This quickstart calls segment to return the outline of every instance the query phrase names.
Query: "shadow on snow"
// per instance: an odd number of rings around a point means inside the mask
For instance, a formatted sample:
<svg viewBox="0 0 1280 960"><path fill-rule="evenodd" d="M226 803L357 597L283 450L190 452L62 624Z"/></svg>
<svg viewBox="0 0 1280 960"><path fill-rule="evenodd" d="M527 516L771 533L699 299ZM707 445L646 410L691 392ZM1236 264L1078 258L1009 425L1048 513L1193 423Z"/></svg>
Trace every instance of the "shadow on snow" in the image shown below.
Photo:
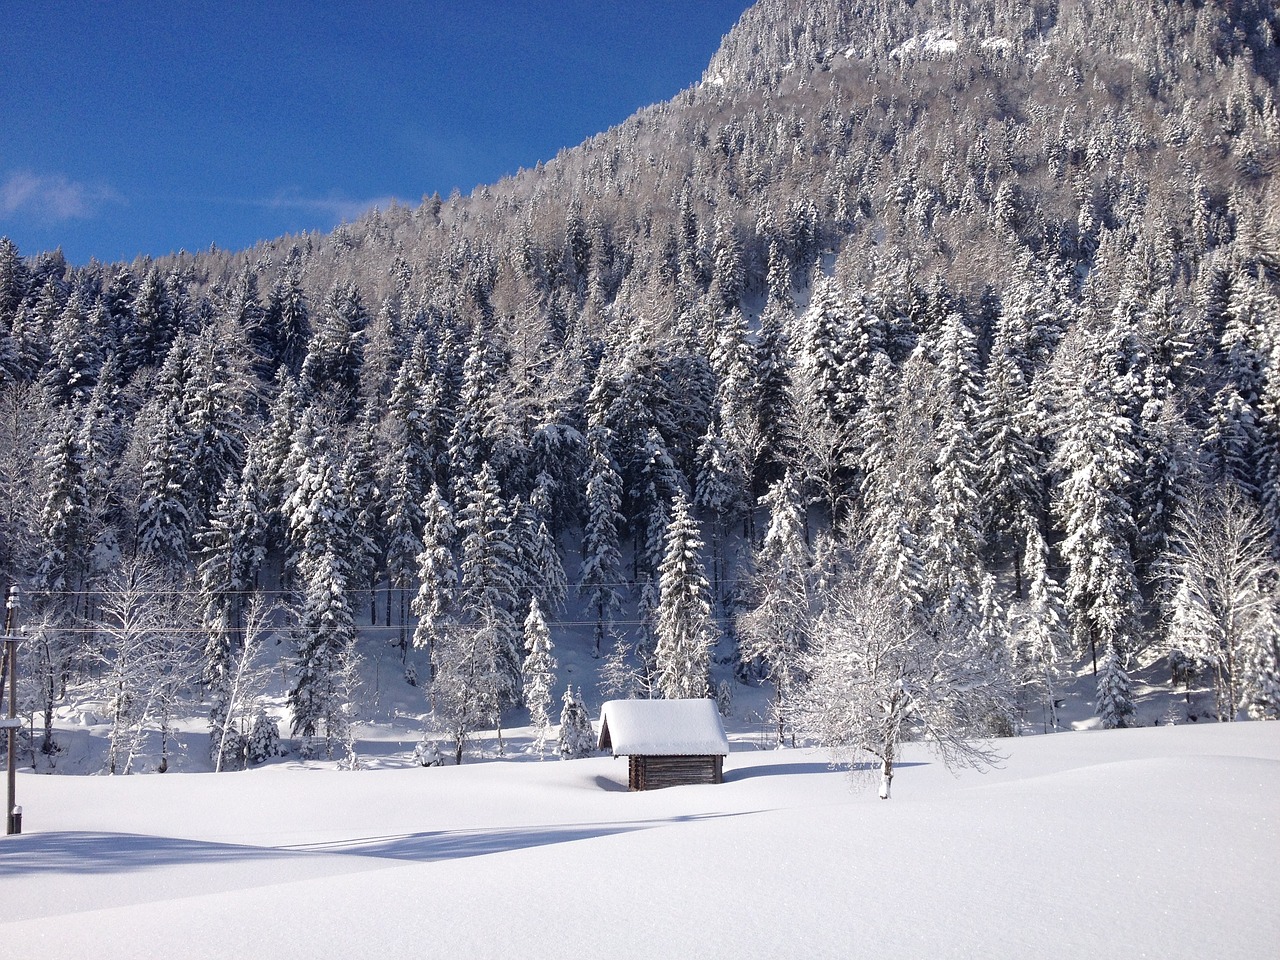
<svg viewBox="0 0 1280 960"><path fill-rule="evenodd" d="M430 832L273 847L229 844L143 835L93 832L50 832L15 836L0 842L0 879L41 874L107 874L177 865L263 861L315 854L344 855L425 863L466 858L646 830L666 825L742 814L687 815L649 821Z"/></svg>
<svg viewBox="0 0 1280 960"><path fill-rule="evenodd" d="M725 782L732 782L762 777L789 775L806 775L837 772L846 773L850 771L849 765L818 761L816 762L797 762L773 764L764 764L726 769L724 773ZM853 772L859 773L880 771L880 763L857 762L853 766ZM898 762L894 764L894 770L928 765L928 761Z"/></svg>

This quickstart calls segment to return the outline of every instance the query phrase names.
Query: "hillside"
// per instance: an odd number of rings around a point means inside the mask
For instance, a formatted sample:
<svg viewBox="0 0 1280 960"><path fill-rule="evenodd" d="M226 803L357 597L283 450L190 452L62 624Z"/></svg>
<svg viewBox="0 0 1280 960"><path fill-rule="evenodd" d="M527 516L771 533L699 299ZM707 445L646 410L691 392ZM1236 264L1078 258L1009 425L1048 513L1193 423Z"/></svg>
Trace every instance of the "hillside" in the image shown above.
<svg viewBox="0 0 1280 960"><path fill-rule="evenodd" d="M29 636L23 703L34 737L23 749L56 755L55 712L92 693L112 720L111 771L131 770L133 744L197 705L228 737L232 766L273 718L305 753L333 754L359 713L356 629L401 653L404 692L431 704L443 740L525 717L525 652L535 606L565 658L610 664L615 691L730 695L766 683L779 739L853 735L821 728L854 636L874 636L918 672L922 648L948 666L932 689L949 726L970 734L1011 734L1053 709L1057 686L1086 667L1103 682L1095 701L1105 726L1131 722L1130 673L1160 663L1170 682L1209 690L1206 716L1275 717L1280 698L1276 553L1280 552L1280 112L1280 14L1267 2L760 2L734 27L699 84L554 158L473 194L374 212L333 232L127 264L75 266L0 244L0 468L0 574L23 588ZM285 710L264 711L263 685L238 686L244 664L286 680ZM904 730L927 735L919 709Z"/></svg>

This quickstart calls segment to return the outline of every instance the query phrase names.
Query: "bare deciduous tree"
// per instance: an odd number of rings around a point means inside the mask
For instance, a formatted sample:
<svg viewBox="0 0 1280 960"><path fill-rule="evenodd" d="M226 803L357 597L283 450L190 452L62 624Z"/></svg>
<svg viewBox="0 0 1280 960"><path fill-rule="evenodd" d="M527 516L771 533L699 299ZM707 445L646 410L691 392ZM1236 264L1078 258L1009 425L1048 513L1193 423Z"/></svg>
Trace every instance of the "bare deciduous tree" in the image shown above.
<svg viewBox="0 0 1280 960"><path fill-rule="evenodd" d="M979 768L997 760L995 747L981 736L1009 709L1005 680L972 641L936 619L921 621L913 617L895 593L856 573L834 586L826 608L814 624L806 666L807 679L796 697L796 717L799 730L826 747L856 771L858 755L869 753L880 761L880 798L887 799L903 741L921 739L937 752L946 765Z"/></svg>
<svg viewBox="0 0 1280 960"><path fill-rule="evenodd" d="M1212 672L1218 720L1230 720L1251 700L1253 678L1248 672L1267 643L1273 644L1279 610L1275 591L1279 571L1269 552L1269 530L1259 511L1234 485L1227 482L1189 497L1176 518L1166 563L1166 578L1173 597L1166 631L1169 647L1189 655L1198 665Z"/></svg>
<svg viewBox="0 0 1280 960"><path fill-rule="evenodd" d="M109 714L107 773L130 773L149 731L157 727L161 736L159 770L166 770L173 710L196 676L195 645L195 619L172 582L155 565L141 559L123 561L104 581L100 615L93 625L104 642L97 652L103 666L99 688Z"/></svg>

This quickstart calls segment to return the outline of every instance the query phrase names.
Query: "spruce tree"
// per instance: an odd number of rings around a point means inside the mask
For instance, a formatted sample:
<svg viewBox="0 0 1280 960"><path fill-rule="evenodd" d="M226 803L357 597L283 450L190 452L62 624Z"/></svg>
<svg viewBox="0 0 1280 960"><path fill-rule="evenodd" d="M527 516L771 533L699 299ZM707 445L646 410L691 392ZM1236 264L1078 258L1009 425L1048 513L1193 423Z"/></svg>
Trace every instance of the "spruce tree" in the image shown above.
<svg viewBox="0 0 1280 960"><path fill-rule="evenodd" d="M619 604L619 591L621 572L621 557L618 547L618 527L620 523L621 483L611 451L608 427L595 422L588 431L588 473L586 479L586 521L584 525L583 560L579 581L579 592L586 600L595 617L594 640L595 657L600 655L603 637Z"/></svg>
<svg viewBox="0 0 1280 960"><path fill-rule="evenodd" d="M710 653L719 636L711 610L710 588L698 553L704 546L684 495L679 493L673 505L673 514L667 530L665 556L659 568L659 601L656 613L656 652L657 689L664 698L701 698L709 695Z"/></svg>
<svg viewBox="0 0 1280 960"><path fill-rule="evenodd" d="M293 686L288 692L287 703L292 715L292 732L309 742L323 731L326 755L332 757L335 743L345 732L344 712L347 706L342 673L345 658L349 657L356 636L352 611L347 599L348 585L344 565L330 548L308 565L297 632L297 647Z"/></svg>
<svg viewBox="0 0 1280 960"><path fill-rule="evenodd" d="M456 532L452 511L434 483L423 504L423 548L417 559L419 590L412 603L412 612L418 618L413 637L414 648L431 650L455 618L458 575L453 551Z"/></svg>
<svg viewBox="0 0 1280 960"><path fill-rule="evenodd" d="M398 457L394 474L387 494L385 527L386 547L386 570L390 585L397 593L399 604L400 643L403 652L407 645L406 626L408 607L407 592L417 568L417 559L424 549L422 537L425 518L421 504L421 492L414 489L414 481L409 462L404 457Z"/></svg>
<svg viewBox="0 0 1280 960"><path fill-rule="evenodd" d="M793 476L789 471L761 501L770 511L770 523L756 560L757 572L751 584L757 602L752 610L738 619L743 638L739 656L747 663L758 657L763 663L775 688L771 707L779 748L789 735L794 746L794 730L790 711L796 683L800 679L805 633L810 624L808 577L811 555L804 538L804 518Z"/></svg>
<svg viewBox="0 0 1280 960"><path fill-rule="evenodd" d="M91 538L88 495L85 480L86 465L77 434L77 425L71 414L65 414L52 425L52 435L42 457L48 484L39 517L40 555L35 582L41 590L56 592L79 590L88 567L88 549Z"/></svg>
<svg viewBox="0 0 1280 960"><path fill-rule="evenodd" d="M572 687L567 687L563 697L558 738L561 759L575 759L590 756L597 748L597 738L582 698L580 688L576 693Z"/></svg>
<svg viewBox="0 0 1280 960"><path fill-rule="evenodd" d="M192 491L188 482L191 451L182 425L181 402L175 399L162 406L154 406L144 413L142 421L146 426L149 455L143 467L140 499L137 510L137 546L140 554L176 570L186 564L190 539L195 529L191 506Z"/></svg>
<svg viewBox="0 0 1280 960"><path fill-rule="evenodd" d="M534 748L541 760L545 752L545 747L551 726L548 710L557 662L552 655L552 644L548 628L537 600L533 597L530 601L529 612L524 623L524 647L527 655L523 666L523 696L530 713L530 722L535 731Z"/></svg>
<svg viewBox="0 0 1280 960"><path fill-rule="evenodd" d="M1104 728L1110 729L1128 727L1132 721L1134 713L1130 680L1123 666L1121 655L1114 648L1108 651L1098 675L1097 688L1097 698L1095 711Z"/></svg>
<svg viewBox="0 0 1280 960"><path fill-rule="evenodd" d="M509 701L518 690L520 661L519 640L512 604L517 594L518 577L515 548L512 542L510 513L488 465L484 463L470 484L458 523L461 541L459 606L473 622L493 632L494 661L493 670L502 682L498 700Z"/></svg>
<svg viewBox="0 0 1280 960"><path fill-rule="evenodd" d="M1132 506L1127 498L1135 462L1131 422L1120 413L1109 383L1101 379L1090 381L1082 376L1070 395L1054 463L1062 476L1056 505L1059 524L1065 536L1061 549L1068 566L1066 593L1078 647L1091 655L1096 668L1098 653L1127 648L1135 634L1141 604L1131 551L1135 531Z"/></svg>

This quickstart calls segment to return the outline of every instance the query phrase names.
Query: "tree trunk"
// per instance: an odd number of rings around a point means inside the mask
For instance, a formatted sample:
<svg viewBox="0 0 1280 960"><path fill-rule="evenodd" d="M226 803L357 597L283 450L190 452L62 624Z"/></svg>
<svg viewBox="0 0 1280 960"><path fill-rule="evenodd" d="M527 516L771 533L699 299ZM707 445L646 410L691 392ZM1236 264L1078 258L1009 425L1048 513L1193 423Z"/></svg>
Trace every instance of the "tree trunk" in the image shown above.
<svg viewBox="0 0 1280 960"><path fill-rule="evenodd" d="M891 798L891 784L893 777L893 768L895 756L894 751L895 745L891 739L886 737L882 755L882 774L879 795L880 799L887 800Z"/></svg>

